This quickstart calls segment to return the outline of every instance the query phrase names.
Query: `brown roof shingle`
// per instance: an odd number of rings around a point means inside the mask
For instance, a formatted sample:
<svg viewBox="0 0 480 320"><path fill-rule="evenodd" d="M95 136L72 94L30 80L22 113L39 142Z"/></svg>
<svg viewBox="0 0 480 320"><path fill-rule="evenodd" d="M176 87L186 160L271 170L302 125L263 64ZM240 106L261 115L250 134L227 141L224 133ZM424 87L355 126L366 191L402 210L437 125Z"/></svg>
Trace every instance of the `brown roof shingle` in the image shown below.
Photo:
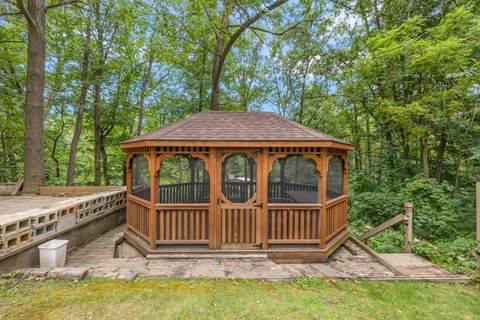
<svg viewBox="0 0 480 320"><path fill-rule="evenodd" d="M352 145L345 141L310 128L280 116L271 112L262 112L252 111L248 112L234 111L208 111L196 114L190 117L141 136L122 142L125 144L142 141L153 141L157 140L168 141L177 141L181 140L198 141L331 141L349 145Z"/></svg>

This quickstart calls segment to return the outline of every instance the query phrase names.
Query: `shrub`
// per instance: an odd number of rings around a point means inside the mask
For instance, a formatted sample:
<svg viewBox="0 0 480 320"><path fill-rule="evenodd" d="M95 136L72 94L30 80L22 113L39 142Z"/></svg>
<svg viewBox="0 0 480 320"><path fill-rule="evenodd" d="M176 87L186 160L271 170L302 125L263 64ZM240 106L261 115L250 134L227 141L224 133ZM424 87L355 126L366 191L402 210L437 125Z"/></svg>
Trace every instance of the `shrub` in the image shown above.
<svg viewBox="0 0 480 320"><path fill-rule="evenodd" d="M451 272L460 273L471 273L476 267L476 255L475 250L476 246L476 242L474 238L460 237L452 241L431 243L424 241L416 241L413 246L414 252L426 258Z"/></svg>
<svg viewBox="0 0 480 320"><path fill-rule="evenodd" d="M415 237L432 242L444 239L452 239L455 235L455 226L458 216L455 209L455 201L452 200L452 187L446 184L439 184L433 179L421 177L409 181L399 193L399 199L403 202L410 202L414 204L414 233Z"/></svg>

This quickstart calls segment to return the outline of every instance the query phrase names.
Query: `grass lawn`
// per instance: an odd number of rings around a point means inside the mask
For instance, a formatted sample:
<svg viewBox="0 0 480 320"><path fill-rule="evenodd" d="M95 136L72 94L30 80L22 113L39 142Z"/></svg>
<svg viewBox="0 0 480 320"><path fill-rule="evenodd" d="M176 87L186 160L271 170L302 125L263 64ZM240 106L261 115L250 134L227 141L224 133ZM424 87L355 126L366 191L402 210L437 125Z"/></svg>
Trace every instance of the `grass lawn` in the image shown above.
<svg viewBox="0 0 480 320"><path fill-rule="evenodd" d="M476 284L439 284L416 282L345 281L300 278L290 283L284 282L272 283L263 281L245 280L180 279L171 278L140 279L130 282L122 280L88 279L79 282L54 280L32 281L17 278L0 280L0 319L220 319L480 319L480 286Z"/></svg>

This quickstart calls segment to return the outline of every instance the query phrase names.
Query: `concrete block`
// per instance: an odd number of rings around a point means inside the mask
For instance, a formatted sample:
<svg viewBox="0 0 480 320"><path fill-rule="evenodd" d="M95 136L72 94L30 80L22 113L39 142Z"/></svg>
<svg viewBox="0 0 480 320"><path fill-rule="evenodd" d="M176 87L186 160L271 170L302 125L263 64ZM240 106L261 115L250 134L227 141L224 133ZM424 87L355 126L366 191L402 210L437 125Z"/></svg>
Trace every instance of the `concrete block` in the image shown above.
<svg viewBox="0 0 480 320"><path fill-rule="evenodd" d="M32 230L32 241L36 241L44 238L54 234L57 232L57 223L56 221L49 224L45 224L40 226L41 227L34 227Z"/></svg>
<svg viewBox="0 0 480 320"><path fill-rule="evenodd" d="M22 213L17 213L0 218L0 239L5 239L22 232L31 229L31 217L28 213L24 213L20 212Z"/></svg>
<svg viewBox="0 0 480 320"><path fill-rule="evenodd" d="M16 234L11 235L2 239L0 243L0 253L5 253L26 245L32 242L32 236L31 231L30 229Z"/></svg>
<svg viewBox="0 0 480 320"><path fill-rule="evenodd" d="M76 223L81 223L90 219L94 217L92 213L93 209L87 209L76 213Z"/></svg>
<svg viewBox="0 0 480 320"><path fill-rule="evenodd" d="M49 224L50 224L57 221L57 210L55 209L45 208L47 209L35 209L29 210L31 213L31 222L32 228L34 228Z"/></svg>
<svg viewBox="0 0 480 320"><path fill-rule="evenodd" d="M75 215L70 215L64 216L58 219L57 224L57 232L60 232L74 226L76 221L76 215L74 214Z"/></svg>

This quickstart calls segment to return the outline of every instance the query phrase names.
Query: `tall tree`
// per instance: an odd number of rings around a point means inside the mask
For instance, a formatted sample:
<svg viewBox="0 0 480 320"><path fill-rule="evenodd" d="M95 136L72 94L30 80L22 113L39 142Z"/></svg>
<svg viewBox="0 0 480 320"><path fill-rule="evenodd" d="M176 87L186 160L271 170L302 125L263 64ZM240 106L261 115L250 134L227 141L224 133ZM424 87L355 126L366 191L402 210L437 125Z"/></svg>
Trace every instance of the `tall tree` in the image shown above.
<svg viewBox="0 0 480 320"><path fill-rule="evenodd" d="M225 63L226 58L235 43L244 32L247 29L269 12L279 7L289 0L278 0L254 13L252 16L247 15L246 19L238 25L229 25L229 17L233 10L235 2L227 0L225 1L221 16L220 26L215 26L215 37L214 56L212 70L211 99L210 110L219 110L220 96L220 80ZM235 30L231 36L227 39L230 28L235 28ZM239 10L243 10L240 7Z"/></svg>
<svg viewBox="0 0 480 320"><path fill-rule="evenodd" d="M75 178L75 173L76 157L78 145L82 133L83 125L83 119L85 111L87 94L90 85L89 76L90 55L91 45L91 15L90 4L89 7L86 25L84 45L83 52L81 78L81 86L74 130L72 140L70 146L66 185L73 185Z"/></svg>
<svg viewBox="0 0 480 320"><path fill-rule="evenodd" d="M44 184L45 173L44 162L43 126L44 108L45 68L45 52L46 48L45 27L45 1L41 0L29 0L26 7L23 0L17 0L16 5L25 18L28 25L28 61L25 100L24 162L24 173L25 179L23 190L26 193L37 193L39 187Z"/></svg>

